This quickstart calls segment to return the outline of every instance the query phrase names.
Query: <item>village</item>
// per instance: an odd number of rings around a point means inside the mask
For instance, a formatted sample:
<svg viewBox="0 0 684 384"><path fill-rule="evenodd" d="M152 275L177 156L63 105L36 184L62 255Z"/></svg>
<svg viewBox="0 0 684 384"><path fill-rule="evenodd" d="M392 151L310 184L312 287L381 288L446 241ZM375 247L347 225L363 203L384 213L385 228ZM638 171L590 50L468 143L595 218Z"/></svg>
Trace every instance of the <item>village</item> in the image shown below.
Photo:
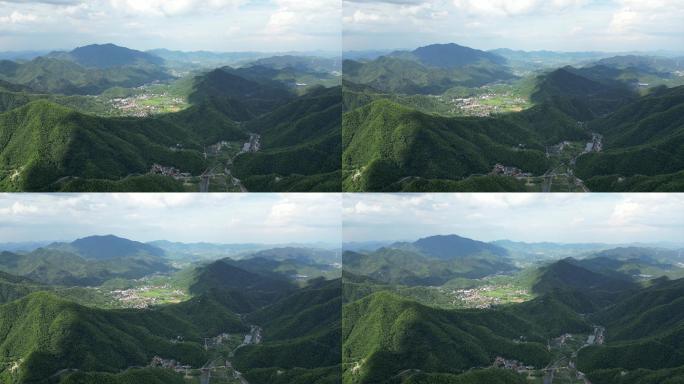
<svg viewBox="0 0 684 384"><path fill-rule="evenodd" d="M559 383L586 384L591 384L585 374L577 369L575 361L579 350L592 345L602 345L604 341L605 328L601 326L593 326L593 332L587 335L565 333L560 336L547 341L547 350L556 356L553 361L543 368L538 368L515 359L497 356L492 365L493 368L505 369L512 370L522 375L526 375L530 383L548 384ZM523 336L512 340L517 343L523 342L527 339Z"/></svg>
<svg viewBox="0 0 684 384"><path fill-rule="evenodd" d="M463 116L487 117L493 114L511 112L517 112L521 111L527 106L528 102L521 97L513 95L509 93L499 94L489 92L478 96L462 98L451 98L451 102Z"/></svg>
<svg viewBox="0 0 684 384"><path fill-rule="evenodd" d="M237 350L246 346L262 343L262 329L255 325L250 325L250 331L246 334L237 334L223 333L213 337L207 337L202 340L203 349L209 354L209 360L201 367L197 368L171 358L166 358L159 356L154 356L148 366L172 370L182 375L188 383L211 384L249 384L248 380L234 367L231 361ZM181 335L171 341L175 343L185 341Z"/></svg>
<svg viewBox="0 0 684 384"><path fill-rule="evenodd" d="M143 86L135 89L141 93L136 95L125 97L118 97L110 99L110 104L114 111L113 115L136 117L148 117L156 114L177 112L183 109L187 106L187 102L181 97L171 95L167 92L155 93L147 86Z"/></svg>
<svg viewBox="0 0 684 384"><path fill-rule="evenodd" d="M261 135L254 133L248 133L249 137L246 142L238 141L220 141L214 144L204 147L203 152L204 159L210 161L207 169L200 175L193 175L189 172L185 172L175 167L156 163L151 166L148 172L149 174L167 176L183 182L188 191L194 191L199 188L199 192L204 192L215 191L227 192L238 191L246 192L247 191L240 180L232 174L231 167L235 159L242 154L257 152L261 150ZM176 144L168 148L174 152L186 150L182 144Z"/></svg>
<svg viewBox="0 0 684 384"><path fill-rule="evenodd" d="M465 289L456 289L440 288L441 292L452 298L452 305L465 308L472 308L485 309L497 305L509 303L518 303L526 301L530 299L531 295L527 290L516 287L510 284L503 285L487 285L480 287Z"/></svg>
<svg viewBox="0 0 684 384"><path fill-rule="evenodd" d="M172 287L168 285L161 285L157 286L151 285L142 285L144 286L127 289L118 289L110 291L109 294L118 304L118 306L125 308L130 308L145 309L157 305L171 303L177 303L182 301L187 298L187 294L181 290Z"/></svg>

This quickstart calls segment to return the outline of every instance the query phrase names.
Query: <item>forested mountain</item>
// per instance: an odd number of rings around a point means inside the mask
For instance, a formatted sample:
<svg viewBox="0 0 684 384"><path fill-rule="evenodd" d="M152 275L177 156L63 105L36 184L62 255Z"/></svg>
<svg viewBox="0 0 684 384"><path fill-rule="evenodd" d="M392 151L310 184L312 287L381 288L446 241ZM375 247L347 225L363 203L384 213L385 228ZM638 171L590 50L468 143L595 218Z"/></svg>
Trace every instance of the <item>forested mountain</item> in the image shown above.
<svg viewBox="0 0 684 384"><path fill-rule="evenodd" d="M428 66L446 68L456 68L483 62L488 62L492 64L502 65L506 65L506 59L496 54L458 45L453 43L447 44L436 44L420 47L412 51L408 55L412 56L423 64ZM406 57L408 53L400 52L394 52L392 56Z"/></svg>
<svg viewBox="0 0 684 384"><path fill-rule="evenodd" d="M351 269L344 275L345 299L343 310L343 362L345 383L430 383L435 382L482 383L486 382L523 383L533 377L555 381L567 377L585 376L593 383L650 383L669 378L682 378L681 332L684 326L680 301L684 280L655 279L643 284L622 265L634 262L634 255L640 255L643 263L651 262L650 255L658 251L635 248L615 248L584 259L564 259L540 268L533 274L535 298L526 302L495 306L488 309L445 309L422 304L397 290L379 275ZM382 254L376 253L374 258L400 266L404 265L402 256L384 260ZM674 252L662 252L667 258ZM361 255L351 255L352 262ZM412 264L405 269L416 270Z"/></svg>
<svg viewBox="0 0 684 384"><path fill-rule="evenodd" d="M508 252L504 249L496 245L466 238L456 235L438 235L419 239L412 243L396 243L390 246L390 248L397 248L417 251L427 256L441 259L464 258L470 256L481 254L490 254L504 258L508 257Z"/></svg>
<svg viewBox="0 0 684 384"><path fill-rule="evenodd" d="M44 101L36 101L16 109L0 114L0 137L3 144L0 150L0 163L6 172L2 180L3 190L24 190L31 191L60 189L53 184L61 178L69 176L90 179L121 179L133 173L145 173L153 163L167 164L189 172L200 172L203 164L199 151L201 139L185 126L170 123L162 119L106 119L87 115ZM169 148L182 140L195 150L174 151Z"/></svg>
<svg viewBox="0 0 684 384"><path fill-rule="evenodd" d="M173 92L186 92L189 106L176 112L143 117L101 117L73 110L81 105L90 105L94 99L70 99L63 96L33 94L28 88L8 82L0 94L0 188L6 190L45 191L124 191L183 191L188 189L187 181L199 183L201 174L222 170L230 183L243 187L239 179L232 180L232 173L245 180L244 184L253 190L304 191L313 190L340 191L340 143L339 134L341 102L340 88L311 88L305 91L296 90L287 74L283 79L281 70L255 66L246 68L218 68L196 76L176 87ZM91 72L70 60L41 58L36 60L57 62L79 74ZM230 158L222 159L222 149L230 145L243 147L246 140L250 141L249 150L231 152ZM216 156L225 161L224 168L206 154L207 146L218 145ZM113 54L138 60L141 55L105 46ZM156 176L150 171L155 164L169 170L175 177ZM0 72L21 72L20 64L9 62L0 66ZM113 67L105 70L116 70L129 67ZM180 174L186 175L181 182Z"/></svg>
<svg viewBox="0 0 684 384"><path fill-rule="evenodd" d="M580 121L587 121L607 114L615 110L619 107L636 98L636 94L626 85L611 78L617 75L613 73L607 74L596 67L577 69L570 67L566 67L554 71L541 77L535 91L532 95L532 100L538 103L547 103L554 106L574 119Z"/></svg>
<svg viewBox="0 0 684 384"><path fill-rule="evenodd" d="M370 86L383 92L413 94L439 94L457 86L467 86L474 87L500 80L514 79L514 77L505 66L505 59L497 55L453 44L423 46L411 52L405 51L398 51L367 62L348 60L343 61L343 71L345 80L351 82Z"/></svg>
<svg viewBox="0 0 684 384"><path fill-rule="evenodd" d="M134 256L145 255L163 257L165 254L163 250L154 246L122 238L112 235L107 235L103 236L91 236L75 240L70 243L53 243L46 248L56 249L73 252L87 259L101 260L123 258Z"/></svg>
<svg viewBox="0 0 684 384"><path fill-rule="evenodd" d="M279 69L293 68L303 71L326 72L341 71L341 60L338 58L325 58L309 56L281 55L283 56L276 56L258 59L250 63L250 65L263 66Z"/></svg>
<svg viewBox="0 0 684 384"><path fill-rule="evenodd" d="M20 63L9 61L0 61L0 79L9 82L29 87L37 92L73 95L98 95L109 88L117 86L124 87L137 87L154 81L167 80L172 77L162 68L157 66L121 66L102 68L86 68L71 60L67 60L47 57L38 57L28 62Z"/></svg>
<svg viewBox="0 0 684 384"><path fill-rule="evenodd" d="M157 272L168 272L173 269L163 260L156 256L145 254L138 254L126 257L107 259L90 259L71 252L56 249L43 248L24 254L18 254L7 252L0 253L0 270L16 275L23 276L45 284L54 284L70 286L81 286L98 285L112 278L120 277L132 279L139 278Z"/></svg>
<svg viewBox="0 0 684 384"><path fill-rule="evenodd" d="M676 176L684 167L683 147L684 139L684 123L682 119L682 111L684 107L684 86L668 89L660 89L622 108L613 114L593 123L596 130L605 135L606 149L603 153L592 154L579 158L577 170L579 176L589 179L588 184L599 190L611 190L613 186L619 190L625 177L633 177L638 175L653 176L653 189L675 191L681 183L681 177ZM603 175L613 176L608 178Z"/></svg>
<svg viewBox="0 0 684 384"><path fill-rule="evenodd" d="M418 177L428 179L460 180L474 174L484 175L490 172L496 163L502 163L517 167L536 174L544 173L547 163L542 144L553 142L543 137L550 134L541 130L545 121L558 123L554 130L576 131L576 124L563 117L552 106L529 110L522 115L488 119L462 118L448 118L424 114L385 100L379 100L345 114L343 120L343 168L351 173L345 177L345 189L373 191L402 189L401 185L392 185L406 177ZM526 124L533 116L541 118L536 122L540 126ZM518 148L521 142L527 143L525 148Z"/></svg>
<svg viewBox="0 0 684 384"><path fill-rule="evenodd" d="M249 320L262 325L266 341L262 344L241 348L236 355L236 365L239 369L249 370L247 378L256 382L273 384L308 383L335 383L340 381L341 359L341 279L327 281L321 280L311 282L307 287L293 293L273 304L265 307L249 315Z"/></svg>
<svg viewBox="0 0 684 384"><path fill-rule="evenodd" d="M4 330L2 337L3 362L7 364L19 364L18 369L12 370L4 369L0 375L8 382L24 383L37 382L70 370L117 372L132 366L146 366L153 356L161 354L192 365L204 364L205 354L197 341L173 342L179 335L188 340L198 340L201 336L216 334L222 331L243 331L244 327L236 316L222 308L218 303L199 298L175 306L146 311L129 310L125 311L107 311L83 307L61 299L50 293L33 293L23 299L0 306L0 329Z"/></svg>
<svg viewBox="0 0 684 384"><path fill-rule="evenodd" d="M189 285L190 296L177 303L153 305L147 308L101 309L96 302L81 306L71 299L80 294L85 303L91 294L104 288L72 288L74 282L63 278L67 271L73 274L97 266L110 275L131 260L162 258L163 252L156 247L112 236L92 236L69 243L57 243L46 249L20 254L2 253L0 259L3 269L10 265L18 271L32 262L41 263L30 276L49 273L59 275L64 279L47 281L41 284L27 278L0 272L0 381L14 384L33 383L185 383L184 373L192 371L194 376L205 375L200 367L213 367L211 376L225 372L244 377L255 384L290 383L331 384L340 381L341 321L341 280L314 279L300 284L286 273L270 268L285 261L260 258L237 260L226 259L192 268L178 277ZM85 257L59 251L54 248L74 250ZM144 273L142 266L137 265L133 272ZM119 281L136 277L119 275Z"/></svg>
<svg viewBox="0 0 684 384"><path fill-rule="evenodd" d="M557 332L557 326L579 332L589 328L587 323L561 303L551 297L541 298L518 307L486 311L449 311L432 308L382 292L345 305L343 309L343 361L345 365L344 383L401 383L413 376L418 380L423 375L429 375L425 379L438 380L439 375L444 375L444 380L456 380L471 377L466 372L476 367L489 367L497 356L504 356L541 368L551 362L552 357L545 345L547 338ZM487 373L479 373L482 380L486 377L515 380L516 375L504 370L497 370ZM548 308L549 312L541 313L537 311L542 308Z"/></svg>
<svg viewBox="0 0 684 384"><path fill-rule="evenodd" d="M437 46L423 47L415 52L401 52L365 62L346 61L343 94L345 109L342 126L343 148L343 189L351 191L545 191L554 189L571 191L612 190L675 191L681 186L682 161L679 157L679 115L681 86L669 88L649 86L649 82L677 86L677 60L634 56L589 59L582 67L566 66L528 75L522 80L491 78L478 85L459 83L459 76L448 71L467 71L482 62L505 68L506 60L498 56L457 46ZM527 106L515 109L506 107L525 98L530 99Z"/></svg>
<svg viewBox="0 0 684 384"><path fill-rule="evenodd" d="M94 44L76 48L68 52L53 52L47 56L60 59L71 60L85 67L100 68L102 69L107 68L129 66L164 66L164 61L162 58L149 53L134 50L112 44Z"/></svg>
<svg viewBox="0 0 684 384"><path fill-rule="evenodd" d="M248 189L258 191L314 190L323 191L337 191L341 190L340 173L341 138L340 133L342 106L340 87L326 88L321 87L313 90L302 96L248 123L249 130L262 134L263 151L240 156L235 163L235 172L238 177L243 178Z"/></svg>
<svg viewBox="0 0 684 384"><path fill-rule="evenodd" d="M366 276L384 283L410 285L443 285L453 279L464 278L478 279L485 276L514 271L516 267L512 265L505 250L497 246L452 235L450 236L437 236L421 239L412 243L396 243L372 252L363 253L347 251L343 254L343 264L345 271L358 275Z"/></svg>

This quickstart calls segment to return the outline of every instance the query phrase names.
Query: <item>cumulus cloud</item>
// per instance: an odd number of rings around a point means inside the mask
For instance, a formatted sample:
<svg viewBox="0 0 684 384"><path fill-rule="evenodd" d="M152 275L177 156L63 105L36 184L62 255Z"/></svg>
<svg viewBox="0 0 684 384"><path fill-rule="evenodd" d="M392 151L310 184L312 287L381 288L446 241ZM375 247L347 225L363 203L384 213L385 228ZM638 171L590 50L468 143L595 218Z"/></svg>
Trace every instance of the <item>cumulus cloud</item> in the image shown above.
<svg viewBox="0 0 684 384"><path fill-rule="evenodd" d="M355 241L415 239L421 237L438 234L456 234L486 241L505 238L522 241L595 242L621 243L640 242L681 241L681 235L684 231L684 195L668 194L611 194L605 195L555 194L551 195L531 194L386 194L360 195L352 194L344 196L344 241Z"/></svg>
<svg viewBox="0 0 684 384"><path fill-rule="evenodd" d="M341 4L338 0L275 0L274 2L277 8L270 16L266 29L268 33L275 34L297 31L295 32L304 33L308 30L316 30L325 29L331 26L340 26Z"/></svg>
<svg viewBox="0 0 684 384"><path fill-rule="evenodd" d="M83 3L83 0L0 0L0 4L5 3L31 4L41 4L62 5L71 5L76 4Z"/></svg>
<svg viewBox="0 0 684 384"><path fill-rule="evenodd" d="M144 1L134 0L109 0L114 9L121 10L125 12L138 15L140 14L162 16L176 16L208 10L210 11L221 10L227 8L233 8L245 4L246 0L148 0Z"/></svg>
<svg viewBox="0 0 684 384"><path fill-rule="evenodd" d="M38 206L28 204L21 202L17 201L6 207L0 209L0 215L21 215L37 213L39 210Z"/></svg>
<svg viewBox="0 0 684 384"><path fill-rule="evenodd" d="M17 11L13 11L12 13L6 16L0 16L0 22L5 23L16 24L30 22L35 22L38 20L38 16L28 13L24 13Z"/></svg>
<svg viewBox="0 0 684 384"><path fill-rule="evenodd" d="M174 194L9 194L0 196L0 242L48 240L67 240L97 234L113 234L141 241L164 239L177 241L246 242L275 243L306 242L319 242L339 243L341 234L341 196L337 194L226 194L208 195Z"/></svg>
<svg viewBox="0 0 684 384"><path fill-rule="evenodd" d="M610 24L611 31L618 33L641 33L645 35L652 33L658 34L665 33L680 33L684 32L684 24L680 23L684 16L684 0L661 0L647 1L625 0L615 0L619 6L618 10L613 14Z"/></svg>
<svg viewBox="0 0 684 384"><path fill-rule="evenodd" d="M164 48L179 50L238 51L271 51L275 52L296 51L333 50L340 45L339 35L341 31L341 2L337 0L93 0L18 0L6 1L0 0L0 30L2 34L0 41L0 51L23 50L61 50L89 44L108 42L141 50Z"/></svg>
<svg viewBox="0 0 684 384"><path fill-rule="evenodd" d="M512 16L528 14L536 12L557 11L563 10L572 7L579 7L587 4L589 0L553 0L549 1L545 0L453 0L454 6L458 9L475 15L488 16Z"/></svg>

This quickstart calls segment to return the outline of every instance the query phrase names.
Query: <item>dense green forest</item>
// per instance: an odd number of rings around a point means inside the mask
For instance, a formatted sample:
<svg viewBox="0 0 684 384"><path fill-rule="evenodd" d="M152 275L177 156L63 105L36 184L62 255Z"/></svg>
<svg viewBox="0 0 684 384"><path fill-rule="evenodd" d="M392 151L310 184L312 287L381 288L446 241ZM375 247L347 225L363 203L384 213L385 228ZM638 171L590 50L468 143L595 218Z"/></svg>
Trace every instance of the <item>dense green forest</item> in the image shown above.
<svg viewBox="0 0 684 384"><path fill-rule="evenodd" d="M510 383L548 380L550 371L552 380L583 380L576 377L579 371L593 383L638 383L675 382L682 377L681 335L684 329L681 307L684 280L665 277L679 270L680 251L641 247L626 247L591 250L575 247L579 258L567 258L534 265L518 272L509 264L508 274L448 281L440 277L449 267L428 268L433 262L471 257L483 262L494 254L502 261L519 258L507 242L480 243L456 236L435 236L412 243L398 243L373 251L347 252L344 256L343 293L343 383ZM467 295L479 290L481 296L493 290L484 286L496 285L495 292L527 287L533 295L523 301L504 302L484 307L455 306L444 299L457 291ZM517 367L504 369L504 361ZM420 262L412 263L416 255L422 255ZM421 274L425 276L420 281L412 277ZM504 247L483 250L496 244ZM395 276L411 276L411 280Z"/></svg>
<svg viewBox="0 0 684 384"><path fill-rule="evenodd" d="M0 190L13 191L201 191L201 183L216 185L209 190L300 191L341 191L340 160L341 91L334 62L294 56L264 60L234 68L226 67L190 72L179 78L171 76L164 59L152 54L106 44L82 47L69 52L58 52L26 62L4 61L0 63ZM152 171L155 165L163 167L164 172Z"/></svg>
<svg viewBox="0 0 684 384"><path fill-rule="evenodd" d="M230 360L232 365L215 369L216 374L237 372L252 383L307 383L330 384L340 381L341 321L341 280L327 270L329 263L338 258L333 252L303 248L266 249L238 259L222 259L208 263L195 264L176 272L166 251L156 246L111 236L93 236L66 243L54 243L30 252L0 253L1 269L12 273L0 272L0 381L10 383L194 383L202 373L202 367ZM137 286L146 292L151 284L156 289L176 290L187 289L189 295L179 302L115 309L102 302L103 294ZM315 271L328 276L299 281L292 276L300 270ZM175 365L162 368L153 362L159 358ZM220 341L207 345L209 339L229 340L224 347ZM182 372L173 368L183 366Z"/></svg>
<svg viewBox="0 0 684 384"><path fill-rule="evenodd" d="M490 191L677 191L682 182L679 174L684 167L681 144L682 88L676 72L679 68L675 60L637 56L599 57L580 66L568 58L575 66L526 70L524 76L513 76L514 60L533 60L505 51L484 52L452 44L435 44L412 51L393 52L373 60L345 61L343 89L344 111L342 127L343 153L342 157L343 187L345 191ZM514 169L510 174L498 175L494 167L498 164ZM484 71L490 78L479 78L473 71Z"/></svg>

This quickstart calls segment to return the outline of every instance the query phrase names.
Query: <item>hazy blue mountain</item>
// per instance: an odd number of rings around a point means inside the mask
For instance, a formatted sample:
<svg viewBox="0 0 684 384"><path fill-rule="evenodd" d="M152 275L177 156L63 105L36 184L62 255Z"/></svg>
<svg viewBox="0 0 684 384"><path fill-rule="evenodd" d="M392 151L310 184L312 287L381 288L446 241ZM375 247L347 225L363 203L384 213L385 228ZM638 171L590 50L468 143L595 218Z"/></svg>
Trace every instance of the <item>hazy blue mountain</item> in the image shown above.
<svg viewBox="0 0 684 384"><path fill-rule="evenodd" d="M112 235L106 235L104 236L92 236L79 239L67 244L61 243L53 244L48 248L68 250L73 252L87 259L101 260L122 258L141 255L147 255L159 257L164 257L164 251L160 248L147 244L122 238Z"/></svg>
<svg viewBox="0 0 684 384"><path fill-rule="evenodd" d="M112 44L94 44L76 48L69 52L55 52L50 54L50 57L71 59L80 65L90 68L108 68L138 65L153 65L160 66L164 64L164 60L161 58L152 54L119 46Z"/></svg>
<svg viewBox="0 0 684 384"><path fill-rule="evenodd" d="M502 257L507 257L508 253L505 249L496 245L466 238L456 235L439 235L422 238L412 243L395 243L389 248L411 249L415 250L427 256L442 259L451 259L464 257L486 253Z"/></svg>
<svg viewBox="0 0 684 384"><path fill-rule="evenodd" d="M452 43L447 44L435 44L417 48L409 54L414 57L423 64L427 66L451 69L483 62L488 62L493 64L502 65L506 65L506 59L499 55L467 47ZM394 52L392 56L406 57L406 52Z"/></svg>

